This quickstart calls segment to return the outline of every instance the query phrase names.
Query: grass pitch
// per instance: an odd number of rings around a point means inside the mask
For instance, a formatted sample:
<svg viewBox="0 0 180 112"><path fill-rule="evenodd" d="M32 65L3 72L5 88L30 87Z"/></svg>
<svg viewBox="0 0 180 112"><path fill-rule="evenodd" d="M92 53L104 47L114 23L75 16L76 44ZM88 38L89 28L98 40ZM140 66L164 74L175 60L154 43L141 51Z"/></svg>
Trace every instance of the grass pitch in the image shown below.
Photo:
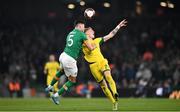
<svg viewBox="0 0 180 112"><path fill-rule="evenodd" d="M82 112L89 112L93 111L102 112L108 111L110 112L112 108L112 106L109 100L104 98L94 98L90 99L80 98L61 98L60 105L56 105L51 102L48 98L41 98L21 99L11 99L4 98L0 99L0 111L12 111L16 112L23 111L27 111L32 112L30 111L42 112L44 111L49 112L56 111L61 112L68 111L75 112L73 111ZM180 112L180 100L159 99L140 99L128 98L126 99L119 99L119 111L122 112L128 112L126 111L135 112L174 112L172 111Z"/></svg>

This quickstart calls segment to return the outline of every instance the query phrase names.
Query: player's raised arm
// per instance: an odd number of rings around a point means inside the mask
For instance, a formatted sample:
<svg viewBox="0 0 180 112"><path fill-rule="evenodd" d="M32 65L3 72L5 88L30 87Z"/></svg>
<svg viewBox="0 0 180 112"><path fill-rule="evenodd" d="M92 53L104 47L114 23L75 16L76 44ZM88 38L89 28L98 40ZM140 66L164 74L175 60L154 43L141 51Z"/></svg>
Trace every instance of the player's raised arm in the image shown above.
<svg viewBox="0 0 180 112"><path fill-rule="evenodd" d="M119 30L121 28L125 26L126 26L127 22L125 18L124 20L119 23L109 34L103 37L104 41L104 42L108 40L114 36Z"/></svg>

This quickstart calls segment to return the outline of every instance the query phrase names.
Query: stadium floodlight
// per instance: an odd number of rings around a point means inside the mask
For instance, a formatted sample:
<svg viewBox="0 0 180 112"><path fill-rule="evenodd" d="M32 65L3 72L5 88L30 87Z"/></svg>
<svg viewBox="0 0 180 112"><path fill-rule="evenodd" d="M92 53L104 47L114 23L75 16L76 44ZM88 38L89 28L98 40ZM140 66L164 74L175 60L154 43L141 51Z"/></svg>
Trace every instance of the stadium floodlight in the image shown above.
<svg viewBox="0 0 180 112"><path fill-rule="evenodd" d="M174 8L174 4L170 3L168 3L168 7L170 8Z"/></svg>
<svg viewBox="0 0 180 112"><path fill-rule="evenodd" d="M73 4L68 4L67 8L68 6L68 9L74 9L75 7L75 5Z"/></svg>
<svg viewBox="0 0 180 112"><path fill-rule="evenodd" d="M107 2L105 2L104 1L103 6L107 8L111 7L111 4Z"/></svg>
<svg viewBox="0 0 180 112"><path fill-rule="evenodd" d="M81 6L85 6L85 1L80 1L80 4Z"/></svg>
<svg viewBox="0 0 180 112"><path fill-rule="evenodd" d="M167 3L165 2L160 2L160 6L165 7L167 7Z"/></svg>

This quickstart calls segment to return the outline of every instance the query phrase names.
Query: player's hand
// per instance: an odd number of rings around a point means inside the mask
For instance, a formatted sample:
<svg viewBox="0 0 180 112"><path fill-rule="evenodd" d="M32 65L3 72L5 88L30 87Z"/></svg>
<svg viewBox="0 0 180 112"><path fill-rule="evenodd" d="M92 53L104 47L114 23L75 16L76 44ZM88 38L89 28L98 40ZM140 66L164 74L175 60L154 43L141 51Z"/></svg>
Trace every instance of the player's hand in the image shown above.
<svg viewBox="0 0 180 112"><path fill-rule="evenodd" d="M121 21L118 26L121 28L122 27L127 26L127 22L125 18L124 20Z"/></svg>
<svg viewBox="0 0 180 112"><path fill-rule="evenodd" d="M47 75L47 70L44 70L44 74Z"/></svg>

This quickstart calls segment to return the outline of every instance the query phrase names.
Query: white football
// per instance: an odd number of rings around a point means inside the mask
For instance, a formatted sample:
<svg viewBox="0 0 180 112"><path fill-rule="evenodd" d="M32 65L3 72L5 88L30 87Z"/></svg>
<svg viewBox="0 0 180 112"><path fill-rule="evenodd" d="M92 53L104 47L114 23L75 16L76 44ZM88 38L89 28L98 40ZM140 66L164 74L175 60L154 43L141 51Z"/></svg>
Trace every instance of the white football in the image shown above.
<svg viewBox="0 0 180 112"><path fill-rule="evenodd" d="M87 8L84 12L84 16L87 18L92 18L95 14L95 10L91 8Z"/></svg>

